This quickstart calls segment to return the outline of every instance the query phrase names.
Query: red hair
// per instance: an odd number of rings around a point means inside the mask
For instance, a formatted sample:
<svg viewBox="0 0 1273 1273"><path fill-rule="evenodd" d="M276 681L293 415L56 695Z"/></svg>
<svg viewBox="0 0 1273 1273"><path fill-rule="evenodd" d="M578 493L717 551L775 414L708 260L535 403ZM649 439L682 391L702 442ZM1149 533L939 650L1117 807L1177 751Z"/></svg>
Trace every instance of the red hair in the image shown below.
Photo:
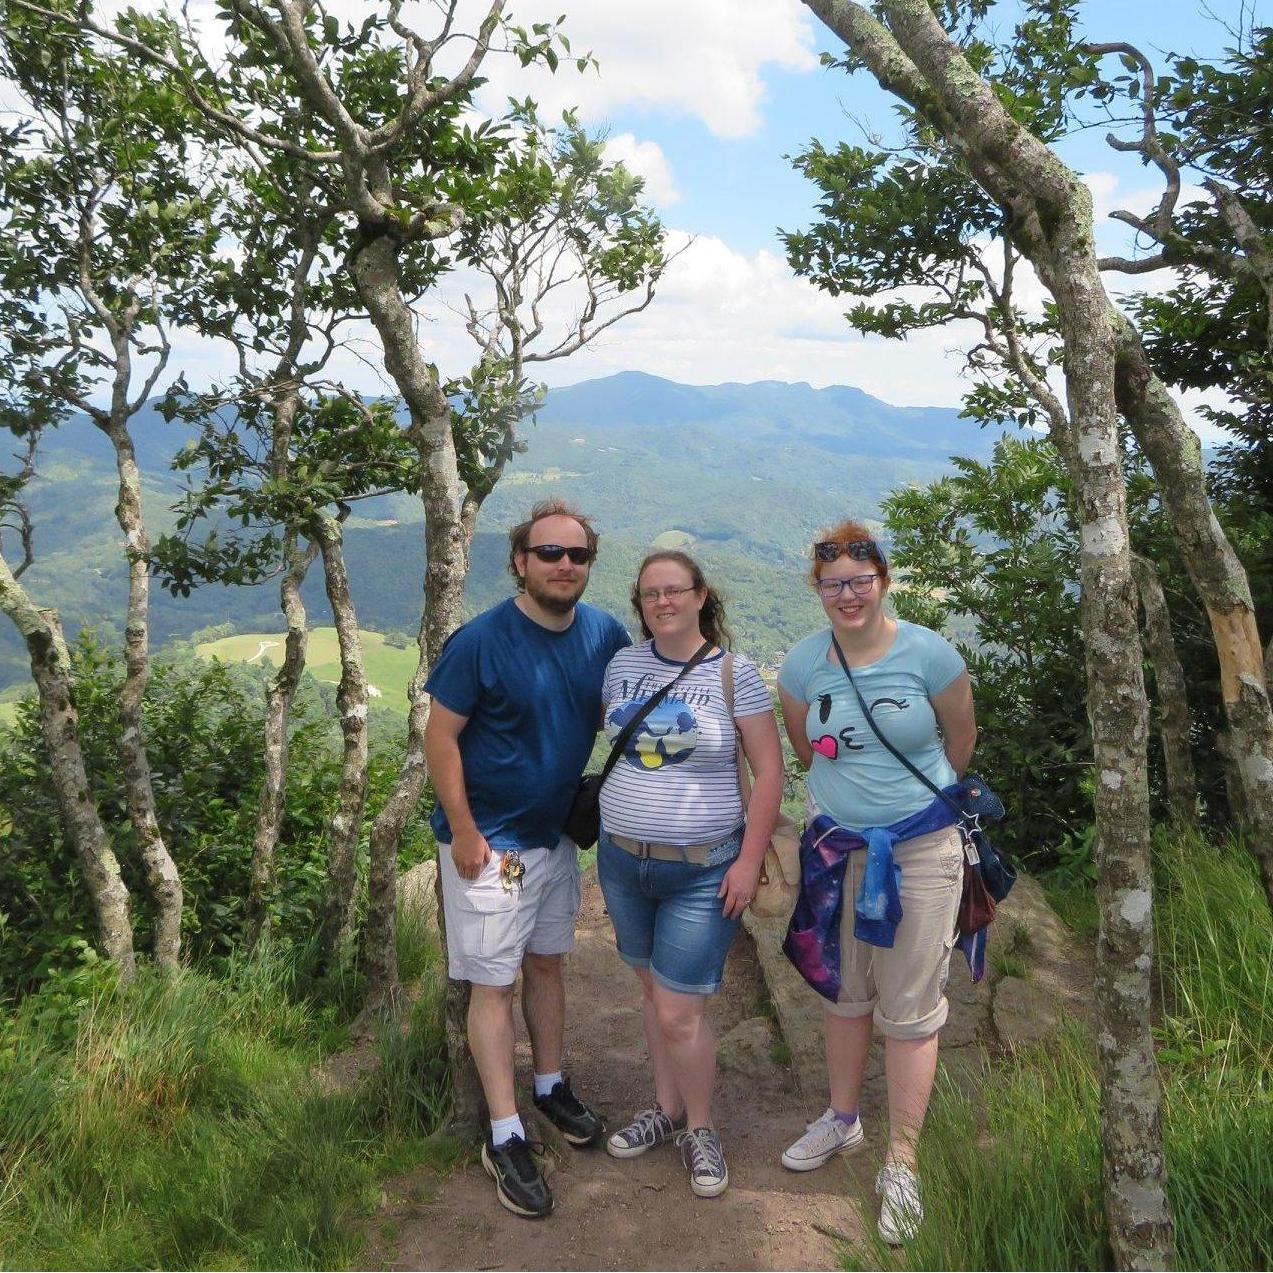
<svg viewBox="0 0 1273 1273"><path fill-rule="evenodd" d="M864 524L853 520L846 520L827 529L820 533L815 542L834 542L842 544L864 540L875 543L875 537ZM811 544L809 551L812 564L808 575L811 585L816 586L820 577L821 566L828 564L818 560ZM889 577L889 568L883 553L877 546L871 556L877 567L881 579L887 581Z"/></svg>

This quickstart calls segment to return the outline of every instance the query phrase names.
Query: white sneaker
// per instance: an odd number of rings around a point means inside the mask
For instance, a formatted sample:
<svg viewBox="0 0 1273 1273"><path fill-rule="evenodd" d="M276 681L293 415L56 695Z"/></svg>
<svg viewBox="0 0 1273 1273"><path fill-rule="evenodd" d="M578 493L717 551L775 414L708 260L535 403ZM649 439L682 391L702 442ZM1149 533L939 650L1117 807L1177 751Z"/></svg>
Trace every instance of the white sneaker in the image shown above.
<svg viewBox="0 0 1273 1273"><path fill-rule="evenodd" d="M914 1238L924 1217L917 1176L905 1165L893 1164L884 1166L877 1175L875 1187L882 1199L878 1227L880 1235L886 1243L896 1246Z"/></svg>
<svg viewBox="0 0 1273 1273"><path fill-rule="evenodd" d="M807 1125L806 1132L782 1154L781 1163L792 1171L810 1171L820 1167L836 1154L859 1146L865 1138L860 1118L856 1118L851 1125L844 1123L836 1114L833 1108L829 1108L822 1116Z"/></svg>

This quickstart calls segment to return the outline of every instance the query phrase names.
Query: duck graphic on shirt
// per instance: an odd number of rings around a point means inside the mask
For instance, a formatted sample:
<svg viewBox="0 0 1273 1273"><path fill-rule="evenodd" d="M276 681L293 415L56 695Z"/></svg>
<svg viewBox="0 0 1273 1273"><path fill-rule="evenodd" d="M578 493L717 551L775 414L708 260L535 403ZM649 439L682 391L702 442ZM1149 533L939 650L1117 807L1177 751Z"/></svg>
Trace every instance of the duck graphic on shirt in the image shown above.
<svg viewBox="0 0 1273 1273"><path fill-rule="evenodd" d="M679 700L665 699L641 722L625 746L623 758L625 762L642 771L656 770L683 763L693 755L698 739L698 721L690 706ZM628 722L641 710L647 700L641 697L616 704L607 715L605 733L612 744Z"/></svg>

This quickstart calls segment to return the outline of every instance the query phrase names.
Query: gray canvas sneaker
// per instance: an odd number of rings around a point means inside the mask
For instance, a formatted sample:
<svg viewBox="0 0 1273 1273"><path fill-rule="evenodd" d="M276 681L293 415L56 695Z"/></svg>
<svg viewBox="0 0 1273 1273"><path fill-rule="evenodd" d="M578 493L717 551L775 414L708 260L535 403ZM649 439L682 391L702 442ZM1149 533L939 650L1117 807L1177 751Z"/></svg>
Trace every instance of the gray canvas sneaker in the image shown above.
<svg viewBox="0 0 1273 1273"><path fill-rule="evenodd" d="M728 1172L719 1136L714 1130L704 1127L678 1132L675 1143L681 1148L683 1160L690 1171L692 1192L701 1197L715 1197L722 1193L728 1185Z"/></svg>
<svg viewBox="0 0 1273 1273"><path fill-rule="evenodd" d="M890 1245L901 1245L915 1237L923 1220L923 1212L917 1176L907 1166L892 1163L882 1168L876 1179L876 1191L881 1195L881 1208L878 1224L879 1235Z"/></svg>
<svg viewBox="0 0 1273 1273"><path fill-rule="evenodd" d="M810 1171L822 1166L837 1153L855 1148L863 1142L864 1134L860 1118L850 1125L843 1122L836 1114L834 1108L829 1108L818 1119L808 1124L805 1133L782 1154L781 1163L792 1171Z"/></svg>
<svg viewBox="0 0 1273 1273"><path fill-rule="evenodd" d="M677 1133L685 1131L686 1123L684 1115L675 1121L657 1104L652 1108L639 1111L628 1125L611 1135L606 1142L607 1153L617 1158L629 1158L638 1156L657 1145L673 1139Z"/></svg>

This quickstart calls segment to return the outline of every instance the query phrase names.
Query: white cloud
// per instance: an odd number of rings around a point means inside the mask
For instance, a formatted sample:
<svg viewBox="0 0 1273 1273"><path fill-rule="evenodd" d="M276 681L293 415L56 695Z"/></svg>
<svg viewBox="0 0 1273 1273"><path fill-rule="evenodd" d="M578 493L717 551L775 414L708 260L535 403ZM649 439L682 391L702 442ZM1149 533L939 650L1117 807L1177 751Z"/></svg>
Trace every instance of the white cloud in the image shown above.
<svg viewBox="0 0 1273 1273"><path fill-rule="evenodd" d="M578 75L570 64L551 77L541 70L530 75L510 59L494 61L483 70L492 81L484 93L487 108L497 113L506 95L530 93L549 114L577 105L584 120L596 123L622 108L696 117L720 138L739 138L755 132L760 127L765 91L761 73L767 65L794 72L817 69L812 20L795 0L608 0L592 0L569 11L564 28L576 53L592 52L601 68ZM514 19L524 24L557 18L564 7L559 0L521 0L512 6Z"/></svg>
<svg viewBox="0 0 1273 1273"><path fill-rule="evenodd" d="M681 200L668 159L657 143L647 140L639 140L630 132L606 139L605 156L610 163L622 163L629 171L643 178L645 194L652 203L665 207Z"/></svg>
<svg viewBox="0 0 1273 1273"><path fill-rule="evenodd" d="M855 336L842 316L850 300L831 298L792 274L783 258L765 249L748 256L717 238L705 236L690 242L669 268L652 306L608 331L597 342L568 361L535 369L552 383L567 383L633 368L688 383L772 380L806 381L817 386L848 383L889 401L904 405L954 404L962 391L959 374L963 359L953 349L963 337L956 332L922 333L903 343ZM436 346L437 358L445 348L458 348L442 323L424 333ZM673 234L672 248L686 245L687 235Z"/></svg>
<svg viewBox="0 0 1273 1273"><path fill-rule="evenodd" d="M586 122L605 122L616 110L628 108L697 117L718 137L739 138L757 131L766 94L761 71L768 66L802 73L818 68L813 21L797 0L588 0L572 9L560 0L512 0L507 12L511 22L528 28L535 22L554 22L566 8L564 28L575 54L594 54L601 68L578 74L572 61L564 61L555 75L542 66L523 68L512 55L491 53L481 70L489 82L482 94L483 108L493 115L502 115L506 98L532 96L549 118L575 105ZM216 0L190 0L189 10L205 50L214 61L225 48L224 24L216 18ZM402 8L402 19L428 37L440 26L436 4L410 0ZM489 6L489 0L460 0L454 30L472 34ZM366 0L326 0L325 11L343 21L361 23L371 7ZM111 19L131 4L141 9L176 8L175 0L98 0L98 14ZM445 52L443 70L455 70L472 46L467 40L455 40Z"/></svg>

